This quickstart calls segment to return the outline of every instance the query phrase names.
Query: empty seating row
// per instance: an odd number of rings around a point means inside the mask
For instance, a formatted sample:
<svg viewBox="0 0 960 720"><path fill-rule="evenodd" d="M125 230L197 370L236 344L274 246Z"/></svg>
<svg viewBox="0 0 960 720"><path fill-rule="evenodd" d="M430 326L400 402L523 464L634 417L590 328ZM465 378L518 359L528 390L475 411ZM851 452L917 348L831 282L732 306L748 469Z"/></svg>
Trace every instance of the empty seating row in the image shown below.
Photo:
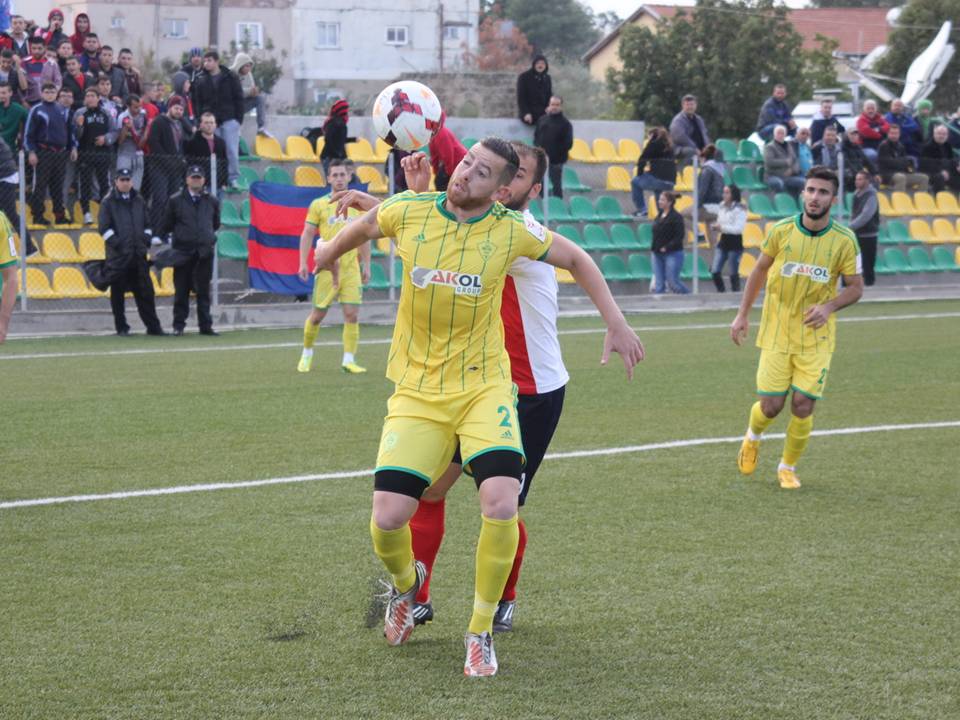
<svg viewBox="0 0 960 720"><path fill-rule="evenodd" d="M944 191L938 192L935 197L927 192L915 192L911 195L905 192L893 191L889 198L882 193L877 193L881 216L953 216L960 215L960 206L956 194Z"/></svg>
<svg viewBox="0 0 960 720"><path fill-rule="evenodd" d="M556 227L557 232L588 251L637 250L649 250L652 243L652 225L648 224L639 225L635 234L633 225L621 224L615 224L610 226L609 234L603 226L591 223L584 226L582 234L575 225L561 224Z"/></svg>
<svg viewBox="0 0 960 720"><path fill-rule="evenodd" d="M592 147L584 140L580 138L575 138L569 154L570 160L589 163L636 163L642 149L637 141L629 138L620 140L616 147L611 140L604 138L598 138L593 141Z"/></svg>
<svg viewBox="0 0 960 720"><path fill-rule="evenodd" d="M636 168L631 172L621 166L609 166L606 172L606 190L631 192L631 179L636 173ZM694 170L692 166L687 166L677 173L674 188L674 192L692 192L693 186Z"/></svg>
<svg viewBox="0 0 960 720"><path fill-rule="evenodd" d="M875 273L882 275L888 275L902 273L912 274L921 273L956 272L960 271L960 247L953 253L945 247L934 247L932 257L922 247L911 247L906 255L898 248L888 248L878 255L875 267Z"/></svg>
<svg viewBox="0 0 960 720"><path fill-rule="evenodd" d="M550 224L561 222L624 222L634 219L631 215L624 212L616 199L611 196L602 195L598 197L595 206L587 198L580 196L573 196L568 205L563 199L554 197L547 198L546 208L540 199L534 199L530 204L529 208L535 219L544 223L545 211Z"/></svg>
<svg viewBox="0 0 960 720"><path fill-rule="evenodd" d="M605 255L601 257L600 268L605 278L609 281L617 282L647 280L653 279L653 272L652 261L649 253L631 253L625 262L619 255ZM689 253L684 256L684 263L681 273L681 278L688 279L693 278L693 256ZM711 276L705 259L702 255L698 257L697 273L699 280L709 280Z"/></svg>
<svg viewBox="0 0 960 720"><path fill-rule="evenodd" d="M319 138L313 146L307 138L300 136L287 136L283 148L276 138L258 135L255 141L255 152L258 157L268 160L286 162L304 161L317 162L324 146L324 138ZM384 164L391 148L381 139L377 138L373 146L367 138L359 138L355 141L347 144L347 157L357 163Z"/></svg>
<svg viewBox="0 0 960 720"><path fill-rule="evenodd" d="M88 299L109 297L109 292L101 292L89 284L81 271L73 267L58 267L54 269L52 281L40 268L27 268L26 274L27 297L33 299ZM152 270L150 272L154 287L155 294L160 297L168 297L174 295L173 268L163 268L158 281L156 273Z"/></svg>

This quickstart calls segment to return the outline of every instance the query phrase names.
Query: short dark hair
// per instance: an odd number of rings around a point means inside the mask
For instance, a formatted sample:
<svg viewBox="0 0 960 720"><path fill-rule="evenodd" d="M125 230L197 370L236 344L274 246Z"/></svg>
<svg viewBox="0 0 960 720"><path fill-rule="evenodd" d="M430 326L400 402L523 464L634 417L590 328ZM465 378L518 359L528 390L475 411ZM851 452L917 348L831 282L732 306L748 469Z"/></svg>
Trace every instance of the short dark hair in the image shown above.
<svg viewBox="0 0 960 720"><path fill-rule="evenodd" d="M661 197L666 197L672 207L675 203L679 196L679 194L675 192L671 191L665 191L660 193Z"/></svg>
<svg viewBox="0 0 960 720"><path fill-rule="evenodd" d="M29 43L31 46L38 45L44 46L44 41L42 37L32 37Z"/></svg>
<svg viewBox="0 0 960 720"><path fill-rule="evenodd" d="M49 83L43 83L41 90L44 92L48 90L57 90L57 86L55 84L47 82Z"/></svg>
<svg viewBox="0 0 960 720"><path fill-rule="evenodd" d="M70 88L65 86L61 86L61 87L58 91L58 97L59 97L65 93L69 93L72 97L74 91Z"/></svg>
<svg viewBox="0 0 960 720"><path fill-rule="evenodd" d="M68 38L62 38L57 45L58 49L65 44L70 45L72 49L72 41Z"/></svg>
<svg viewBox="0 0 960 720"><path fill-rule="evenodd" d="M84 37L84 39L93 37L91 38L99 39L99 37L97 33L93 32L87 32Z"/></svg>
<svg viewBox="0 0 960 720"><path fill-rule="evenodd" d="M220 54L215 50L207 50L203 56L204 59L211 58L218 61L220 60Z"/></svg>
<svg viewBox="0 0 960 720"><path fill-rule="evenodd" d="M337 167L341 167L348 168L348 164L347 159L343 158L332 158L328 164L328 168Z"/></svg>
<svg viewBox="0 0 960 720"><path fill-rule="evenodd" d="M501 174L500 180L501 184L506 185L510 183L514 178L519 167L519 158L511 143L501 138L492 136L488 136L480 141L481 146L490 151L505 161L505 166Z"/></svg>
<svg viewBox="0 0 960 720"><path fill-rule="evenodd" d="M107 82L112 84L110 77L104 73L100 73L96 79L96 83L98 84L103 82Z"/></svg>
<svg viewBox="0 0 960 720"><path fill-rule="evenodd" d="M133 53L131 49L127 48L121 48L119 52L119 54L127 53L132 55Z"/></svg>
<svg viewBox="0 0 960 720"><path fill-rule="evenodd" d="M5 88L11 91L12 92L13 91L13 87L11 84L7 83L0 83L0 89L4 89Z"/></svg>
<svg viewBox="0 0 960 720"><path fill-rule="evenodd" d="M129 93L126 99L126 103L127 107L131 106L135 102L141 102L141 98L140 95L133 93Z"/></svg>
<svg viewBox="0 0 960 720"><path fill-rule="evenodd" d="M834 195L836 195L839 189L839 179L836 172L828 167L821 165L817 165L810 168L805 177L806 180L812 179L816 179L828 181L832 183L834 188Z"/></svg>
<svg viewBox="0 0 960 720"><path fill-rule="evenodd" d="M730 191L732 200L736 204L741 203L742 199L742 195L741 190L738 185L732 183L727 185Z"/></svg>
<svg viewBox="0 0 960 720"><path fill-rule="evenodd" d="M531 146L519 140L513 140L511 144L518 156L518 162L520 157L534 157L536 161L536 166L533 184L538 184L542 183L547 167L547 157L545 152L542 148L535 146Z"/></svg>
<svg viewBox="0 0 960 720"><path fill-rule="evenodd" d="M12 59L13 55L13 51L9 49L3 49L0 53L0 58L7 59Z"/></svg>
<svg viewBox="0 0 960 720"><path fill-rule="evenodd" d="M697 97L695 95L691 94L685 94L681 99L682 102L691 101L696 101Z"/></svg>
<svg viewBox="0 0 960 720"><path fill-rule="evenodd" d="M98 90L92 87L88 87L84 92L84 96L91 94L95 95L99 98L100 94Z"/></svg>
<svg viewBox="0 0 960 720"><path fill-rule="evenodd" d="M888 129L896 127L898 130L902 128L901 127L900 124L896 123L889 123L888 125Z"/></svg>
<svg viewBox="0 0 960 720"><path fill-rule="evenodd" d="M113 52L113 48L111 46L107 45L102 45L100 49L101 53L103 51L108 51Z"/></svg>

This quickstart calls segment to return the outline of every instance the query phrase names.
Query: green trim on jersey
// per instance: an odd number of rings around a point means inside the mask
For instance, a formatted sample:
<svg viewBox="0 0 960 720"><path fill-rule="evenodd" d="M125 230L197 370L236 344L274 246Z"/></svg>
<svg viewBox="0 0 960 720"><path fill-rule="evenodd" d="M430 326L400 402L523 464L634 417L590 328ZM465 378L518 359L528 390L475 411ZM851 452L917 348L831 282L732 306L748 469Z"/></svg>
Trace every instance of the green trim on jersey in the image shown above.
<svg viewBox="0 0 960 720"><path fill-rule="evenodd" d="M804 213L799 213L794 219L795 226L801 233L809 237L819 237L824 235L832 229L834 225L833 217L830 219L827 225L822 229L818 231L811 231L804 227L802 223L802 218Z"/></svg>
<svg viewBox="0 0 960 720"><path fill-rule="evenodd" d="M791 389L811 399L816 400L821 400L823 396L815 395L803 390L795 385L790 385Z"/></svg>
<svg viewBox="0 0 960 720"><path fill-rule="evenodd" d="M18 264L18 259L14 259L6 263L0 264L0 269L6 268L7 267L14 266Z"/></svg>
<svg viewBox="0 0 960 720"><path fill-rule="evenodd" d="M460 224L471 224L480 222L487 217L498 203L494 201L491 205L483 214L464 221L459 220L445 208L445 203L447 199L446 191L438 194L436 201L436 206L441 215L452 222Z"/></svg>

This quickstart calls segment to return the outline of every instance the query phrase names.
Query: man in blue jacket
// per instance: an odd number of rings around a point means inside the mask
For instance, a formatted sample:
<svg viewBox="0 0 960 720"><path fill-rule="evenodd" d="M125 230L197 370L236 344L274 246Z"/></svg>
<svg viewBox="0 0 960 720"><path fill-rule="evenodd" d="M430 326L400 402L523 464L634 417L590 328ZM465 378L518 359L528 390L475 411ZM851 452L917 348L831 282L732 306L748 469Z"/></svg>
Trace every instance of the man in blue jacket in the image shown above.
<svg viewBox="0 0 960 720"><path fill-rule="evenodd" d="M24 135L24 146L28 153L29 163L35 170L35 186L29 201L34 223L40 225L48 224L43 216L45 198L48 191L52 201L56 224L67 224L63 199L63 184L67 159L76 160L76 149L71 125L62 106L56 102L58 93L57 86L51 83L42 85L41 102L32 108L27 118Z"/></svg>
<svg viewBox="0 0 960 720"><path fill-rule="evenodd" d="M789 107L785 101L787 90L785 84L776 84L773 90L772 96L765 101L761 108L757 122L756 131L764 140L769 142L772 138L774 127L778 125L784 125L787 129L788 136L792 137L796 131L796 125Z"/></svg>

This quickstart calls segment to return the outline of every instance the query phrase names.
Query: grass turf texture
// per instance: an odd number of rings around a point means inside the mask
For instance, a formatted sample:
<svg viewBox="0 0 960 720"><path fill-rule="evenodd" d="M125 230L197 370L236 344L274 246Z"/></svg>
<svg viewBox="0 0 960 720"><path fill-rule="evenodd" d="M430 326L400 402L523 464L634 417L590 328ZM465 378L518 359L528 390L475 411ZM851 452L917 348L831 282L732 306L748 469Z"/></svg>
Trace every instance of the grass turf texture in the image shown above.
<svg viewBox="0 0 960 720"><path fill-rule="evenodd" d="M4 568L0 607L0 718L96 717L793 718L943 718L960 716L957 691L958 489L947 459L958 429L813 438L800 467L803 490L780 492L774 477L782 440L767 441L753 479L737 475L734 444L545 462L523 514L531 532L514 633L497 640L502 673L489 681L462 678L462 636L469 616L478 511L472 483L459 482L448 501L448 532L432 584L437 619L397 650L364 624L379 569L367 532L371 482L362 478L171 496L0 510ZM297 348L0 361L2 451L0 501L371 468L390 385L383 379L386 345L362 345L359 358L371 371L362 377L339 373L339 346L319 346L311 375L296 374ZM758 351L732 346L723 328L643 332L649 356L629 386L618 361L599 369L600 334L564 334L562 344L572 378L554 452L741 433L747 423ZM826 399L817 406L815 429L958 419L960 320L943 318L841 324ZM298 331L233 332L220 338L78 338L11 342L0 353L20 354L297 343ZM960 303L907 303L852 307L843 317L960 311ZM637 327L727 324L731 312L633 317ZM598 328L598 320L563 321L563 331ZM363 339L388 338L389 328L363 328ZM320 341L339 341L339 327L321 330Z"/></svg>

